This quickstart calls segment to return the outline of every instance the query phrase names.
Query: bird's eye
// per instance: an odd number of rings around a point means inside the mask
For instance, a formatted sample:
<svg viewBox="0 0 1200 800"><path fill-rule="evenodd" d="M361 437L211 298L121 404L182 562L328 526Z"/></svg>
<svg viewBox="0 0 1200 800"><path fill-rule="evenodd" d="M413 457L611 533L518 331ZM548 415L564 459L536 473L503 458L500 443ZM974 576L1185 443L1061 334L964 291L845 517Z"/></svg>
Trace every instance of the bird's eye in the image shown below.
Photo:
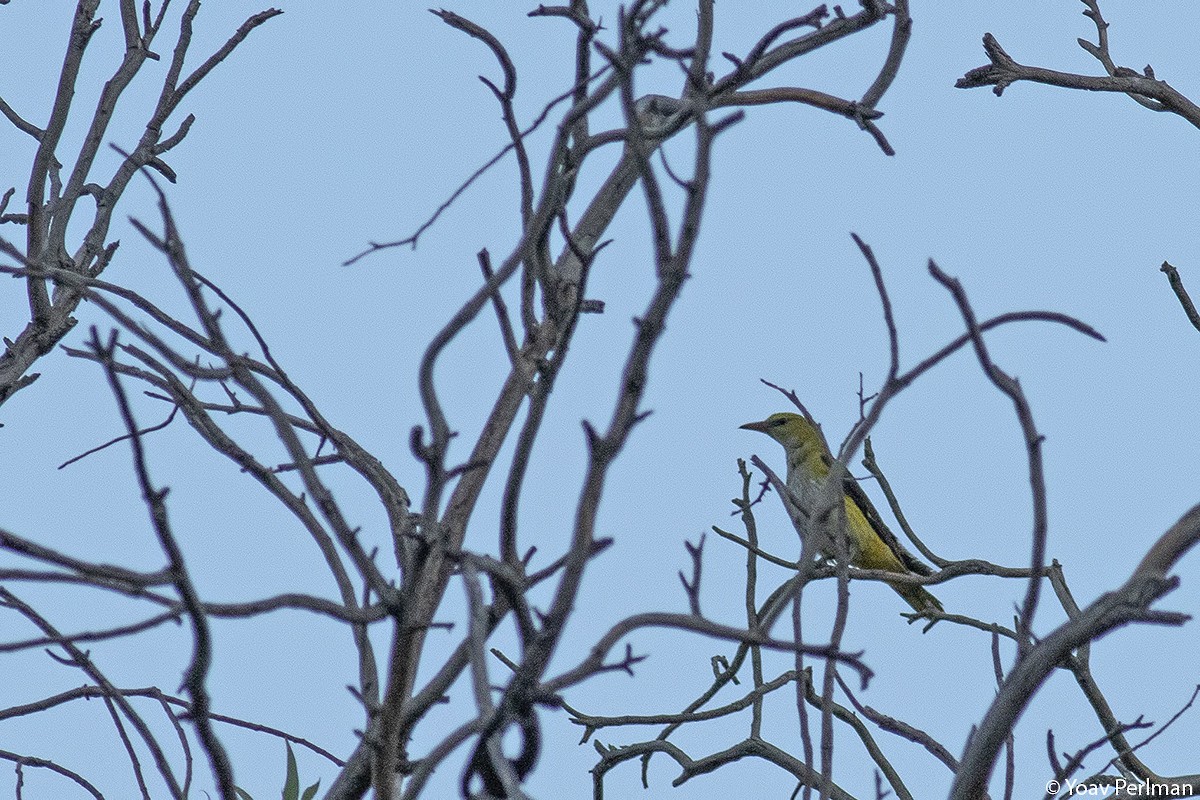
<svg viewBox="0 0 1200 800"><path fill-rule="evenodd" d="M785 423L785 420L781 418L774 420L770 423L772 427L777 427Z"/></svg>

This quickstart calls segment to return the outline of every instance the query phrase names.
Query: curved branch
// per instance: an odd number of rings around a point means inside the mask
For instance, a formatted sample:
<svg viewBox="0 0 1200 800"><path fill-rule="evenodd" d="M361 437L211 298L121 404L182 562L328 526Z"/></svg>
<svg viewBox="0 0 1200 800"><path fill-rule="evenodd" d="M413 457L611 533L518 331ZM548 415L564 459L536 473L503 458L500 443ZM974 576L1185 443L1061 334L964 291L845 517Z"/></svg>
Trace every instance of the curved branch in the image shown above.
<svg viewBox="0 0 1200 800"><path fill-rule="evenodd" d="M1179 585L1179 579L1166 574L1200 539L1200 504L1190 510L1154 543L1125 583L1115 590L1104 594L1074 617L1027 650L1002 683L996 697L968 744L950 794L951 800L974 800L984 794L999 751L1020 716L1036 695L1043 682L1077 649L1130 622L1180 625L1190 617L1179 613L1151 611L1150 605Z"/></svg>
<svg viewBox="0 0 1200 800"><path fill-rule="evenodd" d="M660 627L690 631L722 640L757 645L767 649L790 653L801 652L806 655L824 659L832 659L857 671L864 688L875 673L861 660L861 654L835 650L824 646L802 644L773 638L766 633L728 626L689 614L662 612L648 612L631 616L614 625L592 648L588 656L579 665L542 684L541 688L548 693L553 693L578 683L604 667L604 657L629 633L645 627Z"/></svg>

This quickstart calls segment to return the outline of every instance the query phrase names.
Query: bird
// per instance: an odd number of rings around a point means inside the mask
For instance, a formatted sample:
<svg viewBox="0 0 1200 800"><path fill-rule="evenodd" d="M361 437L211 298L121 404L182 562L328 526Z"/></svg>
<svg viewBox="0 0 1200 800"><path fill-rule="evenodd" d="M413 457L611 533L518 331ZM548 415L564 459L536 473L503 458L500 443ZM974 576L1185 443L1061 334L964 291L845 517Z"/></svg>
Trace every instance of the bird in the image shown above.
<svg viewBox="0 0 1200 800"><path fill-rule="evenodd" d="M833 459L823 437L813 422L800 414L784 412L774 414L761 421L744 424L739 428L764 433L784 447L787 459L786 484L806 515L811 515L811 507L819 495L830 472ZM930 575L931 570L905 550L884 523L866 495L853 478L847 474L843 481L843 493L850 564L858 568L880 570L905 575ZM941 602L922 586L913 583L888 583L916 612L943 611ZM833 549L828 542L821 555L830 557Z"/></svg>

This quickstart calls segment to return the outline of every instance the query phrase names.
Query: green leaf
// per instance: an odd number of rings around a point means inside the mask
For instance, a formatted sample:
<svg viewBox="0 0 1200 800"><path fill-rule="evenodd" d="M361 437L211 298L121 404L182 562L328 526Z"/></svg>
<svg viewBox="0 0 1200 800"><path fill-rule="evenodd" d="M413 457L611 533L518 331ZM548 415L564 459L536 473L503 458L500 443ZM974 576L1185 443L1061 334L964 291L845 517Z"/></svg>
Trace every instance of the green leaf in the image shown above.
<svg viewBox="0 0 1200 800"><path fill-rule="evenodd" d="M287 773L284 787L282 793L282 800L300 800L299 795L299 781L297 763L289 742L285 742L287 753Z"/></svg>
<svg viewBox="0 0 1200 800"><path fill-rule="evenodd" d="M301 800L311 800L316 794L320 783L319 779L318 781L306 789L302 795Z"/></svg>
<svg viewBox="0 0 1200 800"><path fill-rule="evenodd" d="M235 790L240 800L253 800L252 796L247 792L239 787L234 786Z"/></svg>

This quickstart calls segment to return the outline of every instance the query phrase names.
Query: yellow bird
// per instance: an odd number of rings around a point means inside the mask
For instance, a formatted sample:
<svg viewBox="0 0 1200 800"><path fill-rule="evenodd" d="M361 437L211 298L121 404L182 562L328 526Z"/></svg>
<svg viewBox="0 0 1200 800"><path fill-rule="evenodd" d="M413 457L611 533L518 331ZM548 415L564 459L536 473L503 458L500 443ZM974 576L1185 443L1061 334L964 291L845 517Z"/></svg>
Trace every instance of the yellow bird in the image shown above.
<svg viewBox="0 0 1200 800"><path fill-rule="evenodd" d="M782 445L787 455L787 486L802 505L800 509L808 515L830 472L832 458L822 436L808 419L796 413L776 413L762 421L743 424L740 428L764 433ZM865 494L852 477L846 475L843 484L843 492L850 563L856 567L905 574L929 575L931 570L904 549L884 524ZM888 583L918 613L930 609L943 610L942 604L922 586L912 584ZM832 555L832 543L821 549L824 556Z"/></svg>

